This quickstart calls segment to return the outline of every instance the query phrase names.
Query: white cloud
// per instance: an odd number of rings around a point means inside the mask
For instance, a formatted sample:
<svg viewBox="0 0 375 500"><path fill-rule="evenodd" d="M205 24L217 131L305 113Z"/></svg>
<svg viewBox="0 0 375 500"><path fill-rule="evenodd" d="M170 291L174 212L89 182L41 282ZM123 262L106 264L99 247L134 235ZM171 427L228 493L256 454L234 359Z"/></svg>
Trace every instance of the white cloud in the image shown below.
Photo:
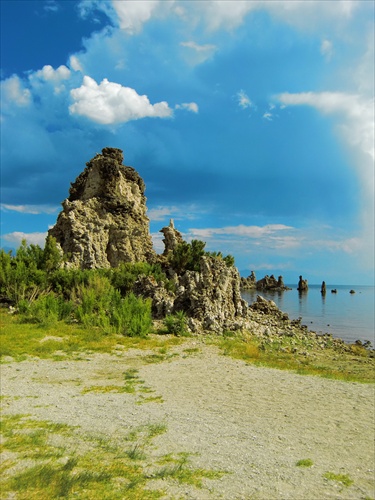
<svg viewBox="0 0 375 500"><path fill-rule="evenodd" d="M239 106L243 109L249 108L253 108L255 107L251 100L245 92L244 90L239 90L241 91L237 92L236 96L238 100Z"/></svg>
<svg viewBox="0 0 375 500"><path fill-rule="evenodd" d="M295 228L281 224L269 224L264 226L249 226L243 225L233 226L229 226L218 228L190 229L190 232L197 236L209 238L215 235L224 235L239 236L249 238L260 238L266 236L274 235L280 231L293 231Z"/></svg>
<svg viewBox="0 0 375 500"><path fill-rule="evenodd" d="M332 41L326 39L322 41L320 49L321 53L326 59L328 61L332 58L333 54L333 45Z"/></svg>
<svg viewBox="0 0 375 500"><path fill-rule="evenodd" d="M167 207L163 206L162 207L158 207L148 210L147 215L151 221L160 221L164 220L169 217L174 217L172 216L180 211L179 207L173 206Z"/></svg>
<svg viewBox="0 0 375 500"><path fill-rule="evenodd" d="M202 215L206 210L202 207L198 207L194 205L183 205L181 206L159 206L148 210L147 215L151 221L160 221L172 218L177 220L181 219L188 220L196 219L197 217Z"/></svg>
<svg viewBox="0 0 375 500"><path fill-rule="evenodd" d="M189 41L185 42L181 42L180 45L185 47L190 48L199 53L204 52L210 52L210 53L216 50L217 48L216 46L212 44L208 44L200 45L193 41Z"/></svg>
<svg viewBox="0 0 375 500"><path fill-rule="evenodd" d="M272 113L268 112L267 112L263 114L263 118L269 121L272 121L273 120L273 116Z"/></svg>
<svg viewBox="0 0 375 500"><path fill-rule="evenodd" d="M175 106L175 109L185 109L192 112L197 113L198 113L199 109L198 105L194 102L190 102L192 103L185 103L179 104Z"/></svg>
<svg viewBox="0 0 375 500"><path fill-rule="evenodd" d="M146 95L139 96L134 89L109 81L105 79L98 85L95 80L87 76L85 76L81 87L71 90L71 96L74 102L69 108L71 114L76 114L87 117L97 123L108 125L109 124L123 123L131 120L135 120L146 117L157 117L162 118L171 117L173 113L167 102L163 101L152 105Z"/></svg>
<svg viewBox="0 0 375 500"><path fill-rule="evenodd" d="M29 105L31 101L31 94L30 90L24 87L22 82L18 76L15 75L1 82L1 92L2 96L6 101L10 101L14 103L20 107L24 107Z"/></svg>
<svg viewBox="0 0 375 500"><path fill-rule="evenodd" d="M120 28L131 34L135 34L139 32L145 22L147 22L156 11L156 9L162 7L162 4L173 3L165 0L161 2L157 0L127 1L119 0L113 0L112 4L118 16Z"/></svg>
<svg viewBox="0 0 375 500"><path fill-rule="evenodd" d="M3 235L4 240L17 245L21 244L22 240L26 240L28 244L36 244L44 248L47 232L37 232L31 233L17 232L13 232Z"/></svg>
<svg viewBox="0 0 375 500"><path fill-rule="evenodd" d="M83 69L79 60L77 56L76 55L72 55L69 60L69 65L73 71L76 71L83 72Z"/></svg>
<svg viewBox="0 0 375 500"><path fill-rule="evenodd" d="M184 42L181 42L180 45L187 48L192 50L187 51L186 57L189 62L193 64L200 64L204 62L212 56L217 49L217 46L212 44L206 44L200 45L193 41L188 41Z"/></svg>
<svg viewBox="0 0 375 500"><path fill-rule="evenodd" d="M65 80L69 79L71 74L70 70L64 65L59 66L56 70L50 65L45 65L42 69L37 71L32 74L32 78L36 78L55 83Z"/></svg>
<svg viewBox="0 0 375 500"><path fill-rule="evenodd" d="M375 158L374 147L374 99L366 99L358 95L349 94L340 92L323 92L319 93L311 92L306 92L297 94L285 93L278 95L279 101L286 106L295 106L306 105L311 106L326 114L336 114L346 121L341 122L341 129L344 131L346 139L351 144L358 147L365 153Z"/></svg>
<svg viewBox="0 0 375 500"><path fill-rule="evenodd" d="M196 26L203 21L209 30L213 31L221 29L232 30L239 26L250 12L257 10L263 10L282 21L304 30L324 29L327 27L341 29L352 17L355 10L368 8L371 2L361 2L357 0L313 0L282 0L274 1L254 0L205 0L197 1L175 0L135 0L131 1L119 0L82 0L78 5L81 16L86 17L96 10L101 10L116 24L130 35L138 34L142 29L144 24L153 18L164 18L169 15L177 16L192 27Z"/></svg>
<svg viewBox="0 0 375 500"><path fill-rule="evenodd" d="M60 207L56 206L36 205L18 205L4 204L0 204L1 210L14 211L21 213L34 214L53 214L58 211Z"/></svg>

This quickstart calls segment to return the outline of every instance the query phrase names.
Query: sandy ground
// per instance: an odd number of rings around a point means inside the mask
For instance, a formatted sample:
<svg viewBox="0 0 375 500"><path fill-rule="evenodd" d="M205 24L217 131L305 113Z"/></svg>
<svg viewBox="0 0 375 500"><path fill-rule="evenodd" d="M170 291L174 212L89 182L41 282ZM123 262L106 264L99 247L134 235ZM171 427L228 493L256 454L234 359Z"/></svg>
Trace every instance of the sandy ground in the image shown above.
<svg viewBox="0 0 375 500"><path fill-rule="evenodd" d="M374 485L374 387L366 384L348 383L257 367L220 355L214 347L200 345L199 341L190 340L185 344L174 348L175 356L158 363L144 363L145 351L131 350L118 355L91 355L79 361L65 361L35 360L1 365L1 388L4 414L27 413L36 418L80 426L83 432L105 433L109 438L118 439L140 424L165 423L168 431L155 439L152 453L156 456L167 453L190 452L192 466L229 472L219 479L205 480L203 489L163 482L169 498L204 499L285 499L308 500L339 499L371 499L375 498ZM145 385L155 391L152 395L162 396L163 402L135 403L147 395L109 392L104 393L82 392L83 388L95 385L124 384L124 372L135 366ZM328 480L322 476L328 471L338 474L348 474L354 482L349 488L338 481ZM296 467L296 461L309 458L313 461L313 467ZM199 349L189 353L188 348Z"/></svg>

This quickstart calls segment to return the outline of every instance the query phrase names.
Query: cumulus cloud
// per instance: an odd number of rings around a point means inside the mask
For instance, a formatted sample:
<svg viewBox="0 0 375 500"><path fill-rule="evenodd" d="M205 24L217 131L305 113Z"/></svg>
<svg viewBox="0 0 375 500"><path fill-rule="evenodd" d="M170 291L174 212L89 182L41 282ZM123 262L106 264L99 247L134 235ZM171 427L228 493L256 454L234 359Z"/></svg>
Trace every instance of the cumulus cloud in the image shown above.
<svg viewBox="0 0 375 500"><path fill-rule="evenodd" d="M21 213L34 214L53 214L58 211L60 207L56 206L40 205L14 205L1 203L0 206L2 210L13 211Z"/></svg>
<svg viewBox="0 0 375 500"><path fill-rule="evenodd" d="M56 70L50 65L45 65L42 69L37 71L32 74L32 77L56 83L65 80L69 79L71 74L70 70L64 65L59 66Z"/></svg>
<svg viewBox="0 0 375 500"><path fill-rule="evenodd" d="M25 88L22 81L18 76L15 75L1 82L1 94L5 101L11 102L15 104L20 107L24 107L29 105L31 101L31 93L29 89Z"/></svg>
<svg viewBox="0 0 375 500"><path fill-rule="evenodd" d="M311 30L326 26L332 27L333 20L340 30L343 24L351 18L355 10L361 8L366 8L372 2L358 2L358 0L311 0L307 2L302 0L280 0L273 2L266 2L262 0L210 0L185 2L187 0L145 0L139 1L109 0L83 0L77 5L83 18L96 10L101 10L116 24L130 35L134 35L140 32L145 24L153 18L162 18L170 15L177 16L193 27L203 21L209 30L213 31L221 29L232 30L240 26L248 14L256 10L264 10L279 19L298 28Z"/></svg>
<svg viewBox="0 0 375 500"><path fill-rule="evenodd" d="M162 7L162 4L173 4L167 0L160 2L159 0L127 1L125 2L121 0L113 0L112 4L118 16L120 28L131 34L139 33L144 23L148 21L156 10L158 8Z"/></svg>
<svg viewBox="0 0 375 500"><path fill-rule="evenodd" d="M190 102L192 103L185 103L179 104L174 107L177 109L185 109L192 112L197 113L198 113L199 109L198 105L194 102Z"/></svg>
<svg viewBox="0 0 375 500"><path fill-rule="evenodd" d="M3 239L8 242L17 245L21 244L22 240L26 240L27 244L35 244L44 247L47 234L47 232L36 232L32 233L18 232L14 232L3 235Z"/></svg>
<svg viewBox="0 0 375 500"><path fill-rule="evenodd" d="M79 60L77 56L76 55L72 55L69 60L69 65L73 71L78 71L83 72L83 69Z"/></svg>
<svg viewBox="0 0 375 500"><path fill-rule="evenodd" d="M146 117L157 117L162 118L171 117L173 113L167 102L163 101L152 105L146 95L140 95L133 89L117 83L111 82L105 79L99 84L91 77L85 76L81 87L71 90L71 96L74 102L69 108L71 114L75 114L87 117L97 123L105 125L122 123Z"/></svg>

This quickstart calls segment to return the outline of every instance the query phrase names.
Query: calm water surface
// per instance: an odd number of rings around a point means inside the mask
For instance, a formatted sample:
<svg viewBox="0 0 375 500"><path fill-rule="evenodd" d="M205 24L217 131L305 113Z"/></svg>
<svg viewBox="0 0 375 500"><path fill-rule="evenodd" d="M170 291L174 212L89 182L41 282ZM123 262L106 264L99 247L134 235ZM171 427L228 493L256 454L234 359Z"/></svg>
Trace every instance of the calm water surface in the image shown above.
<svg viewBox="0 0 375 500"><path fill-rule="evenodd" d="M258 294L269 300L273 300L280 309L288 314L292 320L302 316L302 324L307 325L309 329L319 333L330 333L348 342L353 342L358 339L362 341L370 341L373 346L375 345L374 323L374 308L375 300L374 287L368 286L349 286L339 285L327 286L327 292L324 298L320 292L320 285L309 285L309 290L301 295L297 290L295 285L288 285L294 289L283 292L261 292L254 290L241 292L243 297L250 305L256 300ZM331 293L331 289L337 289L337 294ZM355 294L348 293L353 289Z"/></svg>

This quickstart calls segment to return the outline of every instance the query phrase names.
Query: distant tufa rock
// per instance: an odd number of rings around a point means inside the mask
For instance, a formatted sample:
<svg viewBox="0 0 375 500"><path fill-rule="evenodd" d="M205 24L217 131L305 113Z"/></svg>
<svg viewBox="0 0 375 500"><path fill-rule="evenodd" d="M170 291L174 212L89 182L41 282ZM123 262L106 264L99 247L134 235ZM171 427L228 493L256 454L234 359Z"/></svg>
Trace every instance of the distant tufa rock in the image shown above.
<svg viewBox="0 0 375 500"><path fill-rule="evenodd" d="M241 277L241 284L240 282L241 288L242 290L255 289L256 285L256 276L254 271L251 271L251 273L247 278Z"/></svg>
<svg viewBox="0 0 375 500"><path fill-rule="evenodd" d="M299 280L298 284L297 289L299 292L303 292L308 290L308 281L303 279L302 276L299 276Z"/></svg>
<svg viewBox="0 0 375 500"><path fill-rule="evenodd" d="M260 291L282 291L289 290L291 289L284 285L283 276L279 276L277 280L276 279L273 275L269 276L267 275L262 279L256 282L256 289Z"/></svg>
<svg viewBox="0 0 375 500"><path fill-rule="evenodd" d="M279 276L277 280L273 275L269 276L267 275L263 278L257 281L254 271L252 271L250 276L246 278L241 278L241 289L248 290L255 289L259 291L281 291L290 290L290 288L284 285L283 276Z"/></svg>
<svg viewBox="0 0 375 500"><path fill-rule="evenodd" d="M69 197L62 204L63 210L59 215L55 226L47 234L54 236L62 249L69 266L83 269L116 267L122 262L153 261L155 257L149 227L149 220L146 214L145 184L137 172L131 167L123 165L123 154L120 149L104 148L102 154L98 154L86 164L86 168L71 185Z"/></svg>

